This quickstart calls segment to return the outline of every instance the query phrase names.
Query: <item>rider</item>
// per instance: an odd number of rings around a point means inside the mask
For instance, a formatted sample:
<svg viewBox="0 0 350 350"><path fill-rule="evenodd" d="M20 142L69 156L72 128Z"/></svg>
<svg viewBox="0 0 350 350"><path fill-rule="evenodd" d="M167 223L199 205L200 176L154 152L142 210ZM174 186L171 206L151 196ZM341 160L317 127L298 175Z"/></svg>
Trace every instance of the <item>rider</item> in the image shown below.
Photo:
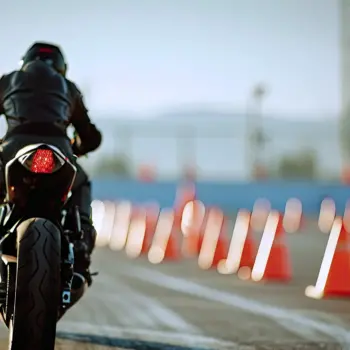
<svg viewBox="0 0 350 350"><path fill-rule="evenodd" d="M78 170L69 204L67 219L67 226L73 223L73 208L78 205L81 218L81 226L84 233L83 239L74 244L75 256L73 287L80 288L86 283L90 286L92 282L89 269L90 263L90 256L95 246L96 232L91 221L91 186L88 176L77 162L74 156L82 156L97 149L101 143L102 137L100 132L91 121L84 103L82 94L74 83L66 78L67 66L63 54L58 46L43 42L36 42L28 49L23 58L21 68L8 74L4 75L0 78L0 114L5 115L8 128L0 146L0 156L2 163L0 186L3 201L5 195L4 190L4 165L23 147L28 144L42 142L49 143L61 149L74 163ZM72 124L77 134L72 141L67 135L67 127Z"/></svg>

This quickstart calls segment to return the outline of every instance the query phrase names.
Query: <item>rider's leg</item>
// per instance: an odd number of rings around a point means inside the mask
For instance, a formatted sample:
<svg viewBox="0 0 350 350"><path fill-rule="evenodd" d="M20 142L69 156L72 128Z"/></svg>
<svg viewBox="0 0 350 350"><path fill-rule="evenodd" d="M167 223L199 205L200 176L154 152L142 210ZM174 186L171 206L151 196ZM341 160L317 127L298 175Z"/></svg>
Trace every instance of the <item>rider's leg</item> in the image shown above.
<svg viewBox="0 0 350 350"><path fill-rule="evenodd" d="M75 221L74 212L74 208L77 206L79 210L83 235L82 239L74 242L75 250L75 258L74 271L84 277L89 285L91 284L91 279L89 271L89 268L91 261L90 257L95 246L96 236L96 231L92 223L91 216L91 203L92 199L91 192L91 184L86 173L84 171L80 165L77 165L78 172L77 175L76 180L72 189L72 196L69 201L65 228L67 229L74 230Z"/></svg>
<svg viewBox="0 0 350 350"><path fill-rule="evenodd" d="M91 185L86 174L80 166L78 166L78 172L75 183L72 189L72 195L67 205L67 215L64 229L74 231L76 222L75 221L74 208L78 205L81 221L81 226L83 233L83 238L74 242L74 271L71 292L71 305L61 313L60 318L83 296L88 286L91 286L92 281L89 269L91 262L91 255L95 246L96 236L96 231L91 220Z"/></svg>

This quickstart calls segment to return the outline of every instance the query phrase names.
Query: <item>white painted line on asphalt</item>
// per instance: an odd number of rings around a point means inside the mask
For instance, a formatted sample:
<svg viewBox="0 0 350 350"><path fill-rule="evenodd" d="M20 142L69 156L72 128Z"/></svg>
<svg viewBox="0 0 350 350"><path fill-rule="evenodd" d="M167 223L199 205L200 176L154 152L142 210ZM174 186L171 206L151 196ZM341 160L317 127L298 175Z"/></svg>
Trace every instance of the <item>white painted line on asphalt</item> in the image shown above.
<svg viewBox="0 0 350 350"><path fill-rule="evenodd" d="M158 327L154 324L154 328L159 328L159 326L168 326L168 327L178 331L183 331L188 333L192 333L201 334L201 332L198 328L193 325L189 323L183 318L172 310L168 308L164 305L155 299L136 291L132 288L123 280L118 286L118 290L120 288L123 296L128 296L134 303L135 307L137 303L139 307L138 309L143 309L145 313L148 313L154 316L160 323ZM104 286L103 290L110 290L116 287L116 285L112 277L108 278L104 278L103 281ZM112 295L111 293L106 294L102 293L101 295L103 299L108 298L110 301L116 298L115 294Z"/></svg>
<svg viewBox="0 0 350 350"><path fill-rule="evenodd" d="M164 288L195 296L212 301L219 302L242 310L248 312L266 317L278 321L292 322L295 331L295 325L299 326L301 336L303 329L308 328L311 332L312 330L320 332L343 345L345 349L350 349L350 332L346 329L342 327L313 319L284 308L276 307L237 295L238 294L228 293L195 283L181 278L169 276L157 271L147 268L129 268L122 271L128 276L134 276L140 280L154 284Z"/></svg>
<svg viewBox="0 0 350 350"><path fill-rule="evenodd" d="M315 310L314 309L313 314L316 318L320 319L326 323L335 324L345 329L349 329L349 325L347 323L346 319L342 319L331 313L328 313L317 310ZM303 313L309 316L310 316L310 312L303 310Z"/></svg>
<svg viewBox="0 0 350 350"><path fill-rule="evenodd" d="M130 289L130 294L132 295L134 300L138 300L141 304L149 310L149 312L155 316L161 324L178 331L182 331L190 333L195 333L200 334L201 332L195 327L189 323L179 315L170 309L164 306L162 303L158 302L152 298L146 296L136 292Z"/></svg>
<svg viewBox="0 0 350 350"><path fill-rule="evenodd" d="M115 322L123 326L140 326L155 327L156 323L144 310L138 307L135 303L136 301L129 298L125 298L124 296L119 297L113 294L97 293L99 294L92 295L89 302L95 304L95 313L101 313L105 314L104 322L98 321L102 323L100 324Z"/></svg>
<svg viewBox="0 0 350 350"><path fill-rule="evenodd" d="M108 338L131 339L153 342L162 342L173 345L201 348L209 347L217 350L226 349L232 350L239 349L239 344L232 342L222 341L217 339L200 335L188 334L181 332L174 332L132 328L124 328L112 326L80 322L73 322L67 321L58 325L58 331L67 333L84 334L92 336L100 336Z"/></svg>
<svg viewBox="0 0 350 350"><path fill-rule="evenodd" d="M124 280L117 280L113 285L108 277L102 277L98 279L99 289L91 290L90 298L98 299L98 303L101 303L105 304L111 314L112 313L115 318L113 321L114 323L116 318L121 325L132 326L145 326L155 328L157 323L147 311L144 306L139 304L137 297L126 289L124 285L125 284ZM98 291L107 291L112 289L113 295L109 292L108 303L106 303L105 294ZM109 302L112 302L116 305L108 305ZM101 324L107 323L109 322L101 322ZM96 311L101 312L101 309Z"/></svg>
<svg viewBox="0 0 350 350"><path fill-rule="evenodd" d="M274 319L273 321L274 321L280 326L284 328L295 335L301 337L310 342L316 342L327 341L327 339L321 338L321 333L316 333L314 329L311 329L307 327L302 327L297 323L291 320L285 320L277 319L279 320Z"/></svg>

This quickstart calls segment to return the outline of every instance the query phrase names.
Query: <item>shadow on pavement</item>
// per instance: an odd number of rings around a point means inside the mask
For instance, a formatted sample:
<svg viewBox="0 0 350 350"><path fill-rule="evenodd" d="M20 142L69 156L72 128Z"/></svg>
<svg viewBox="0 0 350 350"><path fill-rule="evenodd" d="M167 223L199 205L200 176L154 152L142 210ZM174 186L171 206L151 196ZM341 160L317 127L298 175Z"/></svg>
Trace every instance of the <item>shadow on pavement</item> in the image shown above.
<svg viewBox="0 0 350 350"><path fill-rule="evenodd" d="M115 347L127 349L140 350L208 350L208 348L197 348L174 345L155 342L151 342L139 340L128 339L124 339L109 337L95 335L61 332L57 332L57 338L64 340L76 341L78 342L104 346Z"/></svg>

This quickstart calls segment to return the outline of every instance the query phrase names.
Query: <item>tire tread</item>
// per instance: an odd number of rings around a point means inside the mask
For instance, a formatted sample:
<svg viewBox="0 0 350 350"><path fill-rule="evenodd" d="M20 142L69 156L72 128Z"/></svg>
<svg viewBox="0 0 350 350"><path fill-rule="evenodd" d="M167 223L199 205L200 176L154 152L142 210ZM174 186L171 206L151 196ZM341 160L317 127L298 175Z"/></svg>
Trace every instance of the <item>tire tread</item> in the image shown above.
<svg viewBox="0 0 350 350"><path fill-rule="evenodd" d="M53 223L45 219L37 218L27 220L20 224L17 230L18 261L17 274L12 343L9 350L30 350L34 349L39 350L53 350L55 341L56 332L57 312L60 292L60 231Z"/></svg>

